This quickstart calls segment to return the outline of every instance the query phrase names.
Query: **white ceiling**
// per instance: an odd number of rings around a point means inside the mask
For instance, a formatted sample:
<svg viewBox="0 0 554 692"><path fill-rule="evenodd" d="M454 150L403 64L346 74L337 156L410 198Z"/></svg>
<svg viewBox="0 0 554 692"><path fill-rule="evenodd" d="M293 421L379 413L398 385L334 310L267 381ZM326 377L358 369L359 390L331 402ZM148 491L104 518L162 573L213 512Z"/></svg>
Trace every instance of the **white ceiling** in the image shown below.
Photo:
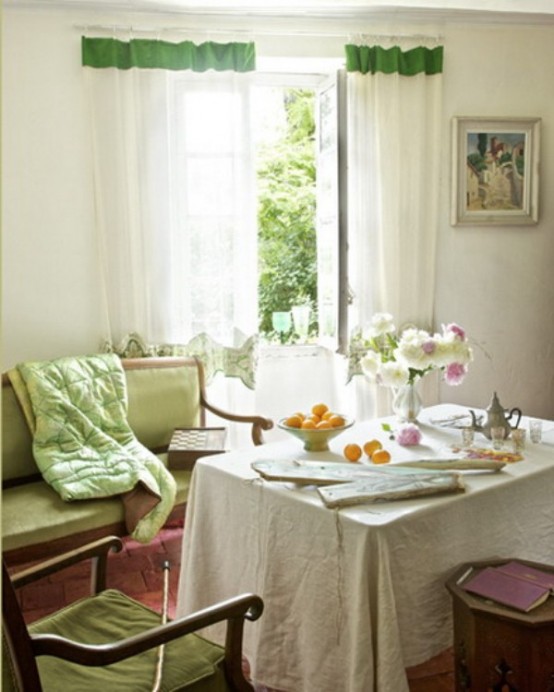
<svg viewBox="0 0 554 692"><path fill-rule="evenodd" d="M400 19L459 20L479 21L490 19L497 21L515 21L540 23L544 21L551 23L554 17L554 0L238 0L157 0L3 0L4 6L39 8L66 8L106 11L145 12L159 12L195 15L203 14L233 16L307 17Z"/></svg>

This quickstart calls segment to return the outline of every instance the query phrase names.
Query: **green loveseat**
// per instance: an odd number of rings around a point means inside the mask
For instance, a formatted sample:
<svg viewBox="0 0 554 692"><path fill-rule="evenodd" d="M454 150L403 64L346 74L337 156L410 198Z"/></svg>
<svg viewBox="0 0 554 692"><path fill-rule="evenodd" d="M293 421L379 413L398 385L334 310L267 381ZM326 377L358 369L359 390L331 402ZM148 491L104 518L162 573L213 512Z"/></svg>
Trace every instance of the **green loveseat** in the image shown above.
<svg viewBox="0 0 554 692"><path fill-rule="evenodd" d="M107 535L125 535L124 508L120 497L66 502L43 480L33 458L31 434L7 374L2 376L2 550L7 564L16 564L46 558ZM175 428L200 427L205 425L205 412L210 411L223 419L251 424L253 444L262 444L262 431L272 428L272 421L259 416L238 416L214 407L205 398L203 365L195 358L141 358L122 360L126 376L128 400L128 421L139 441L159 456L167 464L167 449ZM171 518L183 518L191 477L191 470L170 469L177 483L177 498Z"/></svg>

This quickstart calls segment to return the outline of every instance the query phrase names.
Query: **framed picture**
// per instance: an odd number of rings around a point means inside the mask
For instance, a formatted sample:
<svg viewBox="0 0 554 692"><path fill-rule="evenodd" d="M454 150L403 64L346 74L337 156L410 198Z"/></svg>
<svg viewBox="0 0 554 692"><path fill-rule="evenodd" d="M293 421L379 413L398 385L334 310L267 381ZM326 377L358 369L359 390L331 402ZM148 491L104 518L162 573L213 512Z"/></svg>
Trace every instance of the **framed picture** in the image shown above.
<svg viewBox="0 0 554 692"><path fill-rule="evenodd" d="M453 225L522 225L537 224L538 217L540 118L520 118L454 117L453 122L453 161L452 216L451 221Z"/></svg>

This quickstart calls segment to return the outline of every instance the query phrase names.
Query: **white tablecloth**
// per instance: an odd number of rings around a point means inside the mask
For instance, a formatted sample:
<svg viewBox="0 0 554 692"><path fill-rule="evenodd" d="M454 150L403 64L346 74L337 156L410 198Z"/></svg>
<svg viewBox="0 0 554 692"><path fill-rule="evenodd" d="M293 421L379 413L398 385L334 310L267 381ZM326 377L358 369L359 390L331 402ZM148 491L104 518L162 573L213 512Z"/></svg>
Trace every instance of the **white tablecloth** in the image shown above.
<svg viewBox="0 0 554 692"><path fill-rule="evenodd" d="M266 610L258 622L245 624L244 647L255 681L288 692L407 692L405 668L423 662L452 645L451 600L443 584L459 563L509 557L554 564L554 423L546 423L542 444L526 443L525 460L508 465L499 473L465 473L466 493L367 505L338 510L326 509L314 489L260 480L249 465L257 459L298 459L339 460L345 442L362 442L376 437L384 441L395 459L444 457L461 438L459 430L439 428L428 421L465 410L445 404L425 410L420 416L423 438L421 447L401 447L388 440L378 421L359 424L330 442L330 453L305 453L298 439L199 460L195 468L186 517L177 613L182 615L239 593L254 592L263 597ZM222 628L214 626L205 634L222 643ZM479 434L475 441L485 447L488 441Z"/></svg>

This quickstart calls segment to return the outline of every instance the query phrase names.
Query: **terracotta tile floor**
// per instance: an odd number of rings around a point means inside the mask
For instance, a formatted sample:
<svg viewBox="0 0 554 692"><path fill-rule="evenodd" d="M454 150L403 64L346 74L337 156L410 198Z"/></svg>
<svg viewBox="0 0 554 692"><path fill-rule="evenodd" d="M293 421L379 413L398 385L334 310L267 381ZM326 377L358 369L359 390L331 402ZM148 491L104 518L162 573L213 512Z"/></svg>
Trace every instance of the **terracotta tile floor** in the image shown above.
<svg viewBox="0 0 554 692"><path fill-rule="evenodd" d="M163 563L166 559L170 562L169 585L169 617L174 617L181 557L182 524L166 525L148 546L128 538L124 539L123 551L109 555L107 583L109 587L116 588L157 611L161 612L163 588ZM87 596L90 592L90 564L85 561L49 577L40 580L18 590L20 601L26 621L29 623L56 610L75 599ZM24 566L10 567L10 572L16 571Z"/></svg>
<svg viewBox="0 0 554 692"><path fill-rule="evenodd" d="M174 617L181 557L182 526L178 524L167 525L151 543L146 546L130 539L124 539L124 551L109 556L108 585L119 589L155 610L161 613L163 582L162 564L167 559L170 563L169 586L169 617ZM26 621L31 622L78 598L89 595L90 566L85 562L20 589L19 595ZM410 692L453 692L454 684L452 651L450 650L421 665L408 670ZM256 692L277 692L259 685Z"/></svg>

